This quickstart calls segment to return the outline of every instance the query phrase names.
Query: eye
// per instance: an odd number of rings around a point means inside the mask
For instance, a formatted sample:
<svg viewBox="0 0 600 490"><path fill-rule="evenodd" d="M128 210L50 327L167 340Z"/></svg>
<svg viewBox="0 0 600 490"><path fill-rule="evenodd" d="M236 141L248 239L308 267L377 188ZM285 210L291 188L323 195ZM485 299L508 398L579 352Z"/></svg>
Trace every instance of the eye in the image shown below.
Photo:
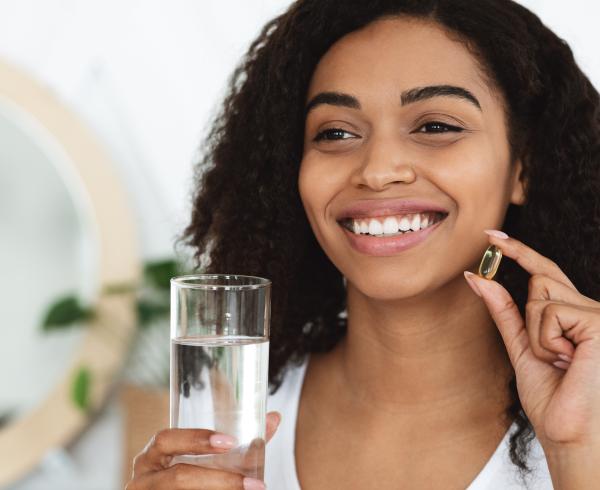
<svg viewBox="0 0 600 490"><path fill-rule="evenodd" d="M447 124L437 121L433 121L426 123L419 127L419 129L415 132L419 133L432 134L450 132L460 132L464 131L464 128L459 127ZM422 131L423 128L429 128L429 131Z"/></svg>
<svg viewBox="0 0 600 490"><path fill-rule="evenodd" d="M349 137L345 137L342 135L346 135L357 136L353 134L340 128L331 128L322 131L318 133L315 137L313 141L330 140L328 141L335 140L350 139Z"/></svg>

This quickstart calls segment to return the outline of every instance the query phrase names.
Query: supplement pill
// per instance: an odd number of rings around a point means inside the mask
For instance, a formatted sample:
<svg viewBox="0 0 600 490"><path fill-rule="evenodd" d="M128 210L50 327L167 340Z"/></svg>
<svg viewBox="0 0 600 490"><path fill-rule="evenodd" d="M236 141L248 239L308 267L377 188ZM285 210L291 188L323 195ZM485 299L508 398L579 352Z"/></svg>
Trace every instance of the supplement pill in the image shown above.
<svg viewBox="0 0 600 490"><path fill-rule="evenodd" d="M500 249L494 245L490 245L486 250L479 266L478 274L482 277L489 279L493 279L497 271L502 257L502 253Z"/></svg>

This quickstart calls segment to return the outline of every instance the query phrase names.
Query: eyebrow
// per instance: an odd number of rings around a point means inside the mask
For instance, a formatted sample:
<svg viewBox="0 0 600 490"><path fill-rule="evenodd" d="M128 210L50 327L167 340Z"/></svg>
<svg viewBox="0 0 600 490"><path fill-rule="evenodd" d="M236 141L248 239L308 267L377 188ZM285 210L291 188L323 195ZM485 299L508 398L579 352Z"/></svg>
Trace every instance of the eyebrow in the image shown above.
<svg viewBox="0 0 600 490"><path fill-rule="evenodd" d="M456 97L467 101L473 104L481 111L481 106L477 98L471 92L464 88L450 85L436 85L432 86L418 87L402 92L400 99L401 105L403 106L435 97ZM360 103L356 97L348 94L337 92L321 92L311 99L306 106L305 111L305 118L310 111L321 104L325 104L356 109L361 109Z"/></svg>

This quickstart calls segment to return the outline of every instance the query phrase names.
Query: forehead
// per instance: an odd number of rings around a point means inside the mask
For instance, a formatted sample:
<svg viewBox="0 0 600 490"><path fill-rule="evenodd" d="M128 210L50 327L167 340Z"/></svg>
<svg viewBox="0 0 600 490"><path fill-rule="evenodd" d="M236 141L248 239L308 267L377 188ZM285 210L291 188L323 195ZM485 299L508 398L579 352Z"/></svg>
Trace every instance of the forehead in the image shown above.
<svg viewBox="0 0 600 490"><path fill-rule="evenodd" d="M399 17L376 21L339 39L320 60L312 76L307 96L307 101L318 92L332 90L351 91L367 102L370 97L389 99L390 103L397 104L399 93L410 88L431 85L455 85L467 88L475 93L483 105L491 102L494 92L488 85L477 60L462 43L449 37L443 29L436 24L420 20Z"/></svg>

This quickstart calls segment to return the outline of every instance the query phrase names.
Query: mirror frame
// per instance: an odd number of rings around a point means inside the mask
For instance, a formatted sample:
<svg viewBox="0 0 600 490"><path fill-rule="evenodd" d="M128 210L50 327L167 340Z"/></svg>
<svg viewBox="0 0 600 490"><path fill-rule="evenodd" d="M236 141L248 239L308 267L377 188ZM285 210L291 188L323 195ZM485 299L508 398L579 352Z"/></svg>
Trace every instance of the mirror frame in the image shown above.
<svg viewBox="0 0 600 490"><path fill-rule="evenodd" d="M29 119L37 133L60 150L69 164L67 169L58 169L73 197L76 204L85 207L77 212L92 222L88 229L94 231L96 242L97 295L94 304L97 315L83 326L85 332L64 376L37 407L8 423L0 431L0 487L14 482L36 467L50 450L67 446L78 436L106 401L124 361L136 328L135 293L111 294L102 293L106 285L138 283L141 273L141 265L138 253L138 242L134 218L127 201L125 190L115 172L116 168L106 150L78 116L49 89L20 68L0 59L0 98L21 111ZM91 371L90 408L86 411L76 407L72 400L71 389L74 377L82 365Z"/></svg>

